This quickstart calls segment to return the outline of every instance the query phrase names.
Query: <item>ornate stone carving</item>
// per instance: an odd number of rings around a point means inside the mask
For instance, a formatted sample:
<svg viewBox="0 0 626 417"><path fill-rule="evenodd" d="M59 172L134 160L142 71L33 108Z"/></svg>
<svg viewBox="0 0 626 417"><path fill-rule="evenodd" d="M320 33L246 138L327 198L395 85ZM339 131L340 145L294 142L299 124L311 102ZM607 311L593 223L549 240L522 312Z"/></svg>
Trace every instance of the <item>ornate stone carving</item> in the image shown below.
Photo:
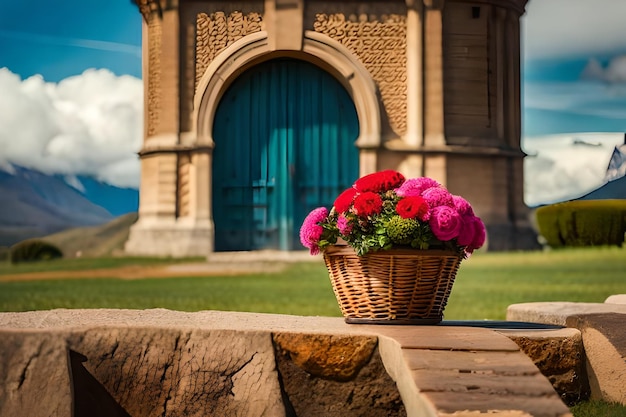
<svg viewBox="0 0 626 417"><path fill-rule="evenodd" d="M262 17L260 13L252 12L245 15L241 12L237 11L227 15L223 11L209 14L203 13L197 14L196 25L197 30L196 39L196 86L202 76L210 63L221 51L236 41L249 34L261 31Z"/></svg>
<svg viewBox="0 0 626 417"><path fill-rule="evenodd" d="M358 15L350 15L348 19L341 13L333 14L317 14L314 26L315 31L324 34L341 43L357 56L376 82L380 91L382 100L392 128L399 136L406 132L407 107L407 100L406 67L407 63L406 48L406 16L397 14L382 14L378 16L362 14Z"/></svg>
<svg viewBox="0 0 626 417"><path fill-rule="evenodd" d="M148 22L150 14L154 11L157 11L160 15L162 12L161 5L158 0L133 0L137 5L141 14L142 14L146 22Z"/></svg>
<svg viewBox="0 0 626 417"><path fill-rule="evenodd" d="M178 155L178 171L177 180L178 178L177 191L178 195L177 202L177 217L186 217L190 215L191 185L190 177L191 159L190 154L185 152Z"/></svg>
<svg viewBox="0 0 626 417"><path fill-rule="evenodd" d="M161 108L161 63L160 56L162 48L162 22L160 18L153 15L148 20L149 43L148 48L147 105L147 137L157 134Z"/></svg>

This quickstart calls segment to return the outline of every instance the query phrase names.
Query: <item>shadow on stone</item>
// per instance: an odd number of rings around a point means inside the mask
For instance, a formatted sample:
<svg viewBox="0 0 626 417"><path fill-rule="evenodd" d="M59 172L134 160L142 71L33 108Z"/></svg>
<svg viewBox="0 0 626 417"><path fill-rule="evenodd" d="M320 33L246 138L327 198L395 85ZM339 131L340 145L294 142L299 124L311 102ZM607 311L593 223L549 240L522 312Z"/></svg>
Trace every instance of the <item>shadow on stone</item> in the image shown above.
<svg viewBox="0 0 626 417"><path fill-rule="evenodd" d="M445 321L445 320L438 324L441 326L476 327L503 330L551 330L564 328L564 326L536 323L516 321L504 321L482 320L463 320L459 321L451 320Z"/></svg>
<svg viewBox="0 0 626 417"><path fill-rule="evenodd" d="M385 369L378 351L376 338L357 336L341 336L286 334L273 335L278 374L287 417L339 417L350 416L373 417L383 416L394 417L406 417L407 413L395 383L387 373Z"/></svg>
<svg viewBox="0 0 626 417"><path fill-rule="evenodd" d="M69 366L73 408L73 417L131 417L122 406L120 406L103 385L93 376L89 372L83 365L88 359L83 355L72 350L68 350L68 362Z"/></svg>

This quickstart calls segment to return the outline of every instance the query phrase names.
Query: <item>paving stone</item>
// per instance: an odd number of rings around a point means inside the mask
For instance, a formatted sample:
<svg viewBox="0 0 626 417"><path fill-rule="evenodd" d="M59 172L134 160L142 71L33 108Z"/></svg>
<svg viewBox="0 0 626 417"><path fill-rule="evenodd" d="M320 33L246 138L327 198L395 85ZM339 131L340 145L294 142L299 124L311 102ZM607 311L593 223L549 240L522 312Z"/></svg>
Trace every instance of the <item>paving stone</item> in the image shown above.
<svg viewBox="0 0 626 417"><path fill-rule="evenodd" d="M494 415L519 415L515 413L523 412L522 416L545 417L570 417L572 416L569 410L558 398L556 392L549 396L531 397L526 397L511 395L494 395L483 393L456 393L452 394L445 392L439 393L429 393L428 396L435 403L440 416L454 415L458 412L478 411L482 413L499 412Z"/></svg>
<svg viewBox="0 0 626 417"><path fill-rule="evenodd" d="M591 391L591 398L620 403L626 405L626 315L622 314L609 313L603 314L585 315L570 317L567 322L568 326L576 327L581 330L587 361L587 369Z"/></svg>
<svg viewBox="0 0 626 417"><path fill-rule="evenodd" d="M403 349L403 353L407 364L411 370L431 369L448 370L455 370L461 373L472 373L492 375L501 375L538 374L541 372L533 365L533 361L527 355L521 355L517 352L481 351L456 351L434 350L410 349Z"/></svg>
<svg viewBox="0 0 626 417"><path fill-rule="evenodd" d="M402 348L413 349L452 350L462 350L475 351L479 350L490 351L518 351L519 349L516 344L507 338L496 333L489 329L470 327L440 326L396 326L380 325L374 326L368 325L363 328L385 336L390 337L399 343Z"/></svg>

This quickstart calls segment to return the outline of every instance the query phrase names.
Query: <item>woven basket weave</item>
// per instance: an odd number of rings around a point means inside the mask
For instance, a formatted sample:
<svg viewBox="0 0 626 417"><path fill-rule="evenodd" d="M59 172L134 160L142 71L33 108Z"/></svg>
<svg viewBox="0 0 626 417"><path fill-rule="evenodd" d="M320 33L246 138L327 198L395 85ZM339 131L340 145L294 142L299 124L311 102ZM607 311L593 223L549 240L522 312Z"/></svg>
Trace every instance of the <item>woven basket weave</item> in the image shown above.
<svg viewBox="0 0 626 417"><path fill-rule="evenodd" d="M359 257L350 246L335 245L327 248L324 252L324 258L334 292L346 322L352 323L401 324L438 324L443 318L443 312L452 288L457 271L463 258L462 254L451 251L396 249L370 253Z"/></svg>

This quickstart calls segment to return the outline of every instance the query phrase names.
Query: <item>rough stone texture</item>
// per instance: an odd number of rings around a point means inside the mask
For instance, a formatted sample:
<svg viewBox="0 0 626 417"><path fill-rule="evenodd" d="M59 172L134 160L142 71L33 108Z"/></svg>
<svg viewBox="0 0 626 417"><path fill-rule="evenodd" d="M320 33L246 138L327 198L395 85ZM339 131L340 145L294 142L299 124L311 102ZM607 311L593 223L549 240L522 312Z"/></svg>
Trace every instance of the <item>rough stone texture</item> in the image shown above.
<svg viewBox="0 0 626 417"><path fill-rule="evenodd" d="M85 368L111 395L128 414L134 417L221 415L219 416L279 416L285 414L275 368L275 362L270 335L261 333L238 333L231 331L183 331L144 328L95 328L69 334L65 337L54 334L32 334L12 340L2 337L0 346L9 374L4 385L8 401L1 401L0 416L49 415L70 416L70 385L67 360L68 349L86 357ZM58 413L25 412L24 405L51 410L59 409Z"/></svg>
<svg viewBox="0 0 626 417"><path fill-rule="evenodd" d="M283 334L275 334L273 339L277 347L283 356L287 356L298 366L313 376L339 381L348 381L354 378L363 366L369 361L377 343L377 338L373 337L294 334Z"/></svg>
<svg viewBox="0 0 626 417"><path fill-rule="evenodd" d="M566 404L571 405L589 398L589 387L585 367L585 357L581 333L576 329L566 329L534 331L530 330L501 332L519 345L524 353L530 357L544 376L548 378L559 395Z"/></svg>
<svg viewBox="0 0 626 417"><path fill-rule="evenodd" d="M339 359L333 354L328 355L329 366L324 365L322 358L325 354L315 356L314 365L309 361L302 362L298 356L276 344L276 352L277 364L284 392L288 417L295 416L302 417L335 416L340 417L347 416L376 417L381 416L398 417L407 415L404 405L394 382L386 372L378 351L369 349L369 338L364 338L367 346L367 363L359 363L356 367L356 371L348 381L343 370L339 368L339 377L333 374ZM342 341L338 350L342 351L349 341ZM355 350L362 350L362 344L358 343ZM310 368L314 373L308 372ZM332 346L328 351L333 351Z"/></svg>
<svg viewBox="0 0 626 417"><path fill-rule="evenodd" d="M612 295L608 297L605 301L605 303L618 304L626 304L626 294L615 294L617 295Z"/></svg>
<svg viewBox="0 0 626 417"><path fill-rule="evenodd" d="M590 387L591 399L600 399L626 404L626 347L626 334L624 330L626 322L626 304L612 303L587 303L554 302L550 303L531 303L510 305L507 311L507 319L550 324L557 324L580 329L586 358L586 368Z"/></svg>
<svg viewBox="0 0 626 417"><path fill-rule="evenodd" d="M383 326L378 332L392 339L401 346L404 362L421 394L435 407L438 416L463 415L471 411L504 416L519 416L552 417L571 416L568 409L560 399L550 383L539 371L528 356L521 352L518 346L508 338L491 329L459 326L418 326L407 328L396 326ZM400 392L405 396L399 383Z"/></svg>
<svg viewBox="0 0 626 417"><path fill-rule="evenodd" d="M587 369L591 391L591 398L620 403L626 405L626 314L607 314L583 315L568 318L567 324L572 327L576 327L581 330L585 350L587 358Z"/></svg>
<svg viewBox="0 0 626 417"><path fill-rule="evenodd" d="M523 303L510 305L507 309L506 319L510 321L523 321L537 323L551 324L565 326L568 317L577 315L607 313L615 313L626 314L626 305L619 304L599 303L554 302L536 302L534 303Z"/></svg>
<svg viewBox="0 0 626 417"><path fill-rule="evenodd" d="M570 415L549 382L513 341L491 329L453 326L386 326L348 325L340 318L206 311L190 313L156 309L152 310L58 310L20 313L0 313L0 383L2 387L0 413L1 417L46 416L101 417L102 412L91 414L93 402L83 401L82 409L72 405L72 394L93 392L71 383L86 381L119 411L106 416L263 416L342 415L402 415L401 402L408 417L438 417L444 415L463 415L470 412L503 416L561 417ZM339 381L313 375L291 358L320 375L343 375L346 369L360 369L350 381ZM323 346L324 339L337 346L328 349L331 357L317 354L315 346ZM352 358L344 369L334 355ZM355 342L352 349L359 352L347 356L347 341ZM274 342L273 335L287 335L279 337L285 348ZM377 340L378 348L371 353L372 339ZM296 341L314 346L299 348ZM68 353L72 363L68 371ZM366 356L371 358L361 367Z"/></svg>
<svg viewBox="0 0 626 417"><path fill-rule="evenodd" d="M0 387L0 416L5 417L35 416L42 417L70 416L72 407L65 335L45 333L0 330Z"/></svg>

